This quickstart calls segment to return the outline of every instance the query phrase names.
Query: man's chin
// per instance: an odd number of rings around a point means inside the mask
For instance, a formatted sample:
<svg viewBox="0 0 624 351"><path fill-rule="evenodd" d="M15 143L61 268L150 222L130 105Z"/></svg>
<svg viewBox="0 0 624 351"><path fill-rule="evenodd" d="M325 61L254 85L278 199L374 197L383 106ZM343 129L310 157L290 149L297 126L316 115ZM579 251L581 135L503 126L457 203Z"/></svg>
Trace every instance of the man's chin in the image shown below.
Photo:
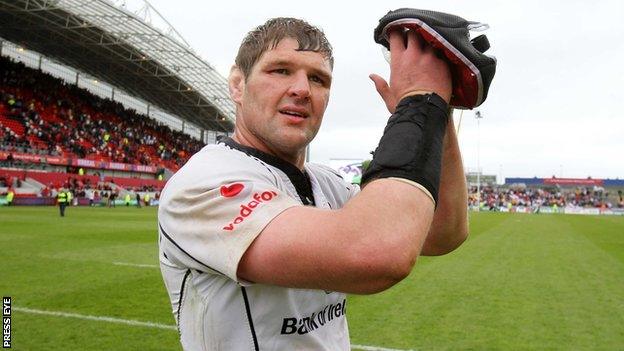
<svg viewBox="0 0 624 351"><path fill-rule="evenodd" d="M289 151L289 153L294 153L299 152L305 149L309 144L313 138L306 135L299 134L297 135L284 135L280 137L278 143L280 148L284 151Z"/></svg>

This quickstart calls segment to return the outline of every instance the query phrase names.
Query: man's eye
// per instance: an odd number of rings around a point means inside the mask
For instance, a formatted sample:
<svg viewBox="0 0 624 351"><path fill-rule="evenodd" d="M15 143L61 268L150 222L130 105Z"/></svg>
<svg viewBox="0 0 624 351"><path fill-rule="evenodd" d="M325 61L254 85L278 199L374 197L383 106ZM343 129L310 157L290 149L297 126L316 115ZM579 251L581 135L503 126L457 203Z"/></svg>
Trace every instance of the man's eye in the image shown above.
<svg viewBox="0 0 624 351"><path fill-rule="evenodd" d="M309 78L309 79L314 82L317 83L322 84L320 85L324 84L324 80L319 77L315 75L314 75Z"/></svg>
<svg viewBox="0 0 624 351"><path fill-rule="evenodd" d="M287 75L288 74L288 70L286 69L280 68L282 69L275 69L271 71L274 73Z"/></svg>

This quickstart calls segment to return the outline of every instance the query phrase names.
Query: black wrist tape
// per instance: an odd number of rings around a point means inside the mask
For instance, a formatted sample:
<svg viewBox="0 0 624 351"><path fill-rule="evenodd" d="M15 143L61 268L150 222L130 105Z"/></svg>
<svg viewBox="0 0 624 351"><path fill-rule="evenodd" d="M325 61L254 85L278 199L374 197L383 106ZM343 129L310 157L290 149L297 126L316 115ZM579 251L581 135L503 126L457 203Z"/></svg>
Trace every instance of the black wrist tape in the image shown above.
<svg viewBox="0 0 624 351"><path fill-rule="evenodd" d="M396 108L395 112L390 118L371 162L362 177L362 185L375 179L394 177L408 179L421 185L429 191L437 204L440 177L443 143L448 117L448 105L442 98L435 94L409 96L402 99Z"/></svg>

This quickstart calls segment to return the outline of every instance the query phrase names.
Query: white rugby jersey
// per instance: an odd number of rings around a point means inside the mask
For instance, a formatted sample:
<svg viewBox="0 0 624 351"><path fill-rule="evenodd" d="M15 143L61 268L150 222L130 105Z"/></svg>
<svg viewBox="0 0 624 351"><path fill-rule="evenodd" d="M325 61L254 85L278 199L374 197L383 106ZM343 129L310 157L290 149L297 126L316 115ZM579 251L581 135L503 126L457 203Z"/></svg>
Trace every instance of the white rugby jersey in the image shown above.
<svg viewBox="0 0 624 351"><path fill-rule="evenodd" d="M224 143L206 146L189 160L167 183L161 195L158 215L159 227L159 256L161 271L170 299L183 347L187 350L350 350L350 345L346 315L346 295L342 293L303 289L293 289L241 281L236 274L239 261L250 244L269 222L287 208L313 203L316 207L337 209L358 192L360 187L344 182L341 177L328 167L312 164L305 165L306 176L294 166L277 158L237 144L228 138ZM305 198L306 186L313 199Z"/></svg>

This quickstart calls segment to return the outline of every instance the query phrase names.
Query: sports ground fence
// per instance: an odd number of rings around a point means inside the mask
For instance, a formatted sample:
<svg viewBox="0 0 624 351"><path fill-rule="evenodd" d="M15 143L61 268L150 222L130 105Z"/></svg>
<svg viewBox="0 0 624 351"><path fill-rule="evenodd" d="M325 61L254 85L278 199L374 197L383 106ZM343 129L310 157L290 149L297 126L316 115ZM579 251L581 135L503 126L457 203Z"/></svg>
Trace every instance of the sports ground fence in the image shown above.
<svg viewBox="0 0 624 351"><path fill-rule="evenodd" d="M486 207L470 206L468 210L476 212L501 212L514 213L537 214L563 214L586 215L624 215L624 208L594 208L571 206L560 207L546 206L533 207L519 206L515 206L507 207L503 206L490 208L491 207Z"/></svg>

